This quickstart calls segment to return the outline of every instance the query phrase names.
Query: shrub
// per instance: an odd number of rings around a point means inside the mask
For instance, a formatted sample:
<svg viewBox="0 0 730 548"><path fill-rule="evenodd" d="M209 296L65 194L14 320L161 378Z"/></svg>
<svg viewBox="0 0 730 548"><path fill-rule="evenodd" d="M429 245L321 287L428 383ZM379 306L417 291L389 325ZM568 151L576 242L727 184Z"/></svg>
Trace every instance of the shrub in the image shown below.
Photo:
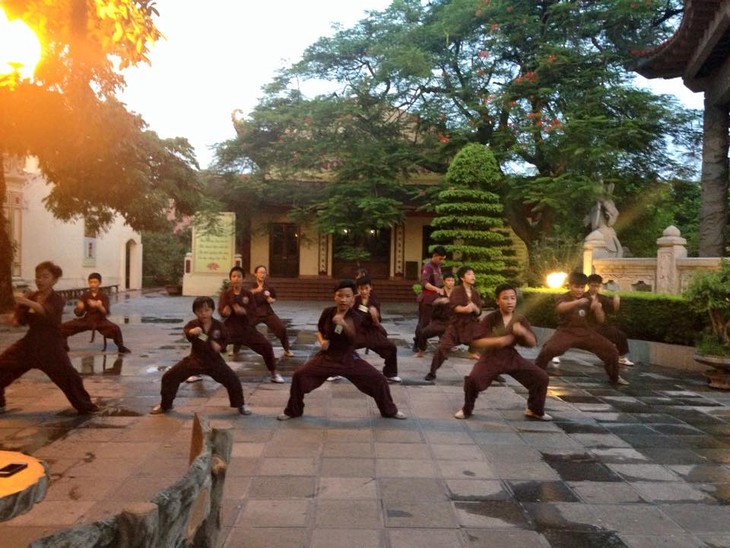
<svg viewBox="0 0 730 548"><path fill-rule="evenodd" d="M618 315L609 314L608 321L623 330L629 338L634 339L691 346L695 344L696 337L707 325L706 315L693 310L687 300L679 296L640 292L620 293L621 305ZM554 308L556 297L564 293L564 290L525 288L521 290L521 301L520 308L533 326L552 328L557 327L557 315Z"/></svg>

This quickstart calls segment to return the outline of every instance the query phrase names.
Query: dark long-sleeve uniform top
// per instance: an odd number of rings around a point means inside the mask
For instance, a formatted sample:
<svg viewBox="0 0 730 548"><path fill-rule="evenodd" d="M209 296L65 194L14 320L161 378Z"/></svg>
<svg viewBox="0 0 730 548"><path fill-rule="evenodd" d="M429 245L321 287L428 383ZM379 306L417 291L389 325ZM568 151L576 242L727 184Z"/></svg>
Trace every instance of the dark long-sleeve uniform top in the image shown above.
<svg viewBox="0 0 730 548"><path fill-rule="evenodd" d="M255 314L255 306L253 294L249 290L242 288L239 294L235 294L233 288L231 288L221 294L219 298L218 308L218 312L223 319L230 336L243 332L253 325ZM246 313L242 315L237 314L233 307L234 303L243 307ZM223 313L226 306L230 307L230 314Z"/></svg>
<svg viewBox="0 0 730 548"><path fill-rule="evenodd" d="M531 333L534 338L534 333L527 319L523 315L514 314L511 322L507 325L504 324L503 316L498 309L485 316L479 323L474 332L474 339L489 338L494 338L503 336L512 333L512 326L518 322ZM483 357L490 360L494 359L503 362L508 362L519 355L515 347L518 345L527 346L531 346L529 342L523 337L515 337L513 344L502 347L487 347L483 353Z"/></svg>
<svg viewBox="0 0 730 548"><path fill-rule="evenodd" d="M60 329L65 300L53 290L42 304L46 314L39 314L31 310L28 306L22 305L16 306L15 316L19 324L29 326L27 333L19 342L25 352L35 360L44 360L49 357L49 353L65 355L64 344ZM38 293L34 292L27 298L37 302Z"/></svg>
<svg viewBox="0 0 730 548"><path fill-rule="evenodd" d="M558 321L559 327L568 328L586 328L590 327L589 320L589 316L591 315L590 302L588 302L572 308L566 312L558 313ZM574 297L569 291L556 299L556 307L562 303L576 301L586 296Z"/></svg>
<svg viewBox="0 0 730 548"><path fill-rule="evenodd" d="M351 309L346 312L344 318L349 328L345 329L333 322L333 318L337 313L337 307L333 306L324 309L318 322L318 330L323 337L329 341L329 347L318 352L317 356L332 361L347 361L355 359L359 359L355 349L355 336L356 332L360 327L360 321L356 314Z"/></svg>
<svg viewBox="0 0 730 548"><path fill-rule="evenodd" d="M75 307L73 312L76 316L88 321L92 325L97 323L105 319L111 311L109 298L107 294L100 290L94 296L90 290L86 290L78 300L84 303L84 308L81 310ZM89 302L94 300L101 301L103 308L107 311L105 313L94 307L89 306Z"/></svg>
<svg viewBox="0 0 730 548"><path fill-rule="evenodd" d="M466 290L464 285L459 285L453 289L449 299L452 311L450 322L450 328L456 331L458 339L464 343L468 343L473 339L474 331L476 328L483 304L479 293L474 286L471 290L471 298L467 295ZM466 306L471 302L476 304L480 312L459 313L454 309L458 306Z"/></svg>
<svg viewBox="0 0 730 548"><path fill-rule="evenodd" d="M601 326L606 324L608 319L609 314L615 313L614 304L613 299L603 294L596 294L596 297L602 305L602 308L606 317L602 323L596 317L591 309L588 318L588 324L593 327ZM590 298L590 294L585 292L584 297Z"/></svg>
<svg viewBox="0 0 730 548"><path fill-rule="evenodd" d="M381 311L381 306L379 300L371 293L366 305L364 304L360 295L356 295L352 309L352 310L359 320L358 329L363 332L371 330L379 331L383 334L387 335L386 331L379 322L382 320ZM377 311L378 324L374 322L369 310L370 307L374 307ZM367 311L360 308L361 306L367 308Z"/></svg>
<svg viewBox="0 0 730 548"><path fill-rule="evenodd" d="M254 299L255 317L264 317L275 314L273 309L267 299L269 297L276 299L277 295L275 289L269 285L267 281L264 281L263 286L263 290L255 293L252 289L257 288L256 284L250 289Z"/></svg>
<svg viewBox="0 0 730 548"><path fill-rule="evenodd" d="M216 319L212 319L211 326L207 332L204 330L202 322L196 318L188 322L184 327L184 333L186 337L191 344L191 351L187 359L197 361L199 366L203 367L208 363L219 360L224 361L220 353L213 348L212 343L215 342L219 344L221 349L225 349L227 342L227 333L223 323ZM204 336L191 334L191 330L199 326L203 331Z"/></svg>
<svg viewBox="0 0 730 548"><path fill-rule="evenodd" d="M437 322L447 324L450 320L453 313L451 302L449 297L443 296L445 297L440 297L435 300L434 299L431 320L433 322Z"/></svg>

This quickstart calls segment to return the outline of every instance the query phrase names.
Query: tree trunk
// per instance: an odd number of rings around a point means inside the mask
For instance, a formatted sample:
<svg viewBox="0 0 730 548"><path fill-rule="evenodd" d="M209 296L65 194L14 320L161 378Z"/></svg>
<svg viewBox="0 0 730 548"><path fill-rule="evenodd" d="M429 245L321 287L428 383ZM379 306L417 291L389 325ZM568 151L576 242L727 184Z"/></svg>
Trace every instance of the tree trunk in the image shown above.
<svg viewBox="0 0 730 548"><path fill-rule="evenodd" d="M4 166L4 159L2 151L0 149L0 312L6 311L12 309L14 305L12 286L12 270L13 250L8 230L8 223L5 213L5 207L7 195Z"/></svg>
<svg viewBox="0 0 730 548"><path fill-rule="evenodd" d="M701 198L699 244L699 256L704 257L724 257L725 245L725 235L728 219L728 127L728 105L719 105L710 104L706 98L704 107L703 130L703 151L701 185Z"/></svg>

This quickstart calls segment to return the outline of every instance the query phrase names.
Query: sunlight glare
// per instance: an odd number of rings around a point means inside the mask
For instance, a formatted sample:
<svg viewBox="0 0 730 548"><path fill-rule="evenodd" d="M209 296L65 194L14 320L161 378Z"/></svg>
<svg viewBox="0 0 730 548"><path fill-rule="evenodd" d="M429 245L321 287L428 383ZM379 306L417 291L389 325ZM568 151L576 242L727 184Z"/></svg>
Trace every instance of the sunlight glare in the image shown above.
<svg viewBox="0 0 730 548"><path fill-rule="evenodd" d="M16 75L20 78L31 78L42 54L42 48L39 40L34 32L20 18L9 22L1 7L0 10L0 76L7 76Z"/></svg>
<svg viewBox="0 0 730 548"><path fill-rule="evenodd" d="M568 275L564 272L553 272L548 274L546 280L547 286L552 289L557 289L563 286Z"/></svg>

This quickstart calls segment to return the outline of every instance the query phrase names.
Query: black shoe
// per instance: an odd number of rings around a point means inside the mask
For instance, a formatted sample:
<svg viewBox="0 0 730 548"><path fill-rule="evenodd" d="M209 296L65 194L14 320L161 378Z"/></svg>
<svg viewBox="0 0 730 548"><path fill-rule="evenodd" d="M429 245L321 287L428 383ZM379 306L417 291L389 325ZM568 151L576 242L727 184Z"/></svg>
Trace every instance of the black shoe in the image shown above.
<svg viewBox="0 0 730 548"><path fill-rule="evenodd" d="M430 372L423 378L427 381L432 381L436 379L436 374L432 372Z"/></svg>
<svg viewBox="0 0 730 548"><path fill-rule="evenodd" d="M131 353L131 350L125 346L123 345L122 345L118 347L118 353L121 354L126 354Z"/></svg>

